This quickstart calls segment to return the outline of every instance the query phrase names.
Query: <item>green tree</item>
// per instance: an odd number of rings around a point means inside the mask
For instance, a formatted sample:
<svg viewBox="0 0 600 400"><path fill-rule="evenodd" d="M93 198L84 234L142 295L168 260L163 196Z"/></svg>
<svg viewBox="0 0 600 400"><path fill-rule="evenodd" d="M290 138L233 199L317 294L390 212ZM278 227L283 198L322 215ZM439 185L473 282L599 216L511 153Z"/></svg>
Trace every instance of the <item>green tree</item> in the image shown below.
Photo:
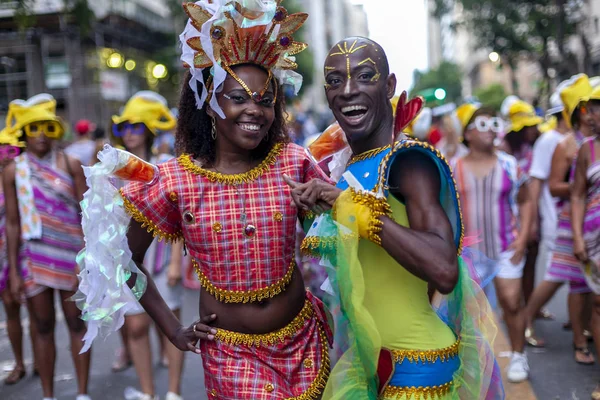
<svg viewBox="0 0 600 400"><path fill-rule="evenodd" d="M449 102L456 102L461 98L462 86L462 80L463 74L458 65L444 60L436 69L423 72L416 70L413 75L413 79L414 85L410 91L410 96L413 97L418 95L425 91L440 88L444 89L446 93L446 97L444 101ZM431 101L429 105L437 105L437 101Z"/></svg>
<svg viewBox="0 0 600 400"><path fill-rule="evenodd" d="M589 45L580 28L583 21L584 2L580 0L435 0L434 16L455 15L457 5L461 7L460 18L453 22L454 27L461 26L465 27L473 39L476 48L497 51L501 56L503 61L514 71L519 59L525 56L539 64L544 79L539 90L549 87L550 70L554 69L561 80L578 72L577 58L569 51L566 45L567 40L575 35L580 36L586 55L590 53ZM518 89L513 73L513 91L518 95ZM551 55L551 48L554 43L557 55Z"/></svg>
<svg viewBox="0 0 600 400"><path fill-rule="evenodd" d="M507 96L507 94L502 84L493 84L483 88L475 90L474 95L484 106L492 108L496 111L500 111L501 105L504 100Z"/></svg>

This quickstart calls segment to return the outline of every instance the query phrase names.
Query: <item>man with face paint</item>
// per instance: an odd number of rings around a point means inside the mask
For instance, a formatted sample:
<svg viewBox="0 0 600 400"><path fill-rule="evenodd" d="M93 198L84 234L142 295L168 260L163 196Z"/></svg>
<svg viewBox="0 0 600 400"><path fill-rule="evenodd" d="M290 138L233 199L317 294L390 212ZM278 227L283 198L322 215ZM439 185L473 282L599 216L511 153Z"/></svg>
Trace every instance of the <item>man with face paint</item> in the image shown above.
<svg viewBox="0 0 600 400"><path fill-rule="evenodd" d="M341 355L333 369L323 399L416 399L429 396L441 399L470 398L501 398L502 388L489 343L479 333L478 320L462 311L473 294L474 286L457 255L461 252L463 233L459 203L449 166L437 150L426 143L410 140L404 134L396 135L391 100L396 90L396 78L390 71L384 50L376 42L360 37L352 37L335 44L325 62L325 90L329 105L345 135L353 154L335 189L318 179L302 184L289 180L293 199L299 208L321 212L311 227L302 245L304 252L320 258L322 264L328 266L329 285L324 285L339 303L341 311L336 317L335 340L337 350ZM447 325L431 306L427 289L448 295ZM406 125L416 116L420 107L401 101L396 110ZM465 365L478 365L476 374L466 371ZM476 306L489 309L487 301ZM471 335L461 335L468 328Z"/></svg>

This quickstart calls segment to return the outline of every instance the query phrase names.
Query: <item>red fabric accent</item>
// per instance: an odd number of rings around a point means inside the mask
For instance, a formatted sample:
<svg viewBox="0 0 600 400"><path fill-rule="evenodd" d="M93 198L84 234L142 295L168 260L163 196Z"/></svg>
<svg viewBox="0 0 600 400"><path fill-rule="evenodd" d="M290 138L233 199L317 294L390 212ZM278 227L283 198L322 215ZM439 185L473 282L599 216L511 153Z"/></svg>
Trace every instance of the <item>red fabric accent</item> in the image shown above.
<svg viewBox="0 0 600 400"><path fill-rule="evenodd" d="M378 390L379 395L381 395L393 375L395 366L393 359L392 354L389 350L385 349L381 349L379 358L378 363L377 374L379 379Z"/></svg>
<svg viewBox="0 0 600 400"><path fill-rule="evenodd" d="M291 204L291 189L282 178L284 174L299 182L307 182L315 178L329 180L318 166L313 163L303 148L294 144L288 144L282 151L274 165L256 180L236 186L211 181L207 178L187 171L174 159L158 165L160 175L156 184L131 183L123 189L123 193L145 217L152 221L161 231L172 234L182 231L188 252L198 263L204 275L219 289L241 291L262 289L279 281L284 277L295 254L296 228L299 210ZM245 207L247 223L256 226L256 233L250 238L245 236L241 216ZM185 222L182 216L186 213L193 214L193 221ZM220 230L212 229L218 223Z"/></svg>
<svg viewBox="0 0 600 400"><path fill-rule="evenodd" d="M435 146L441 139L442 137L441 131L436 127L433 127L433 128L430 132L428 140L431 144Z"/></svg>
<svg viewBox="0 0 600 400"><path fill-rule="evenodd" d="M414 98L407 102L407 92L403 91L398 100L396 108L396 112L394 128L394 138L407 127L413 119L417 117L424 105L423 98L419 97Z"/></svg>
<svg viewBox="0 0 600 400"><path fill-rule="evenodd" d="M88 120L82 119L84 120L80 120L76 123L75 128L76 132L80 135L84 135L90 132L92 123Z"/></svg>

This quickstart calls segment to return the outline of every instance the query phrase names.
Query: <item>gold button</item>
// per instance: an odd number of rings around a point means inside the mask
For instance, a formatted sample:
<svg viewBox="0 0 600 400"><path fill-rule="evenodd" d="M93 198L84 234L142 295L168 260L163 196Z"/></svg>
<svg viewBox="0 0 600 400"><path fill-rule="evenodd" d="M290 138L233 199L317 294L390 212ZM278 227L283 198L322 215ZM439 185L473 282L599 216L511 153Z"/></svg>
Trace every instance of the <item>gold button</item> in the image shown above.
<svg viewBox="0 0 600 400"><path fill-rule="evenodd" d="M270 383L267 383L264 388L265 391L269 393L273 392L275 388L274 389L274 385Z"/></svg>
<svg viewBox="0 0 600 400"><path fill-rule="evenodd" d="M172 202L176 202L178 199L177 193L175 192L170 192L169 197Z"/></svg>
<svg viewBox="0 0 600 400"><path fill-rule="evenodd" d="M306 358L303 362L304 367L307 368L311 368L313 367L313 363L312 359Z"/></svg>
<svg viewBox="0 0 600 400"><path fill-rule="evenodd" d="M214 232L219 233L222 231L222 224L218 222L217 222L213 224L212 228Z"/></svg>
<svg viewBox="0 0 600 400"><path fill-rule="evenodd" d="M276 222L281 222L283 219L283 214L280 212L276 212L273 217Z"/></svg>
<svg viewBox="0 0 600 400"><path fill-rule="evenodd" d="M211 396L216 398L217 394L217 393L216 389L212 389L210 392L210 394Z"/></svg>

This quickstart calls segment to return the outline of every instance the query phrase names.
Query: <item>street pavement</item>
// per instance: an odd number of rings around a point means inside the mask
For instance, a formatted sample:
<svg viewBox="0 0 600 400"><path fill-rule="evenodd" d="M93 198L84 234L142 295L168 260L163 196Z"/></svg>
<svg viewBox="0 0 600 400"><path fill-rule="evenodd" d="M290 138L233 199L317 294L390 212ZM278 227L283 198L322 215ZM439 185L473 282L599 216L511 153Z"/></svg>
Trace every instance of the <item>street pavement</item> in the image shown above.
<svg viewBox="0 0 600 400"><path fill-rule="evenodd" d="M546 349L536 350L529 348L528 352L532 371L530 382L516 385L506 384L507 400L587 400L600 377L599 365L583 366L574 363L570 332L562 330L562 324L566 319L566 288L562 288L551 302L548 308L557 316L555 321L542 321L537 323L539 334L543 335L549 345ZM120 336L112 335L106 340L99 339L94 345L93 350L90 384L90 394L93 399L123 399L124 389L129 386L137 387L137 379L133 368L121 373L111 373L110 368L115 352L120 347ZM68 345L69 341L65 323L60 314L56 332L57 346L57 360L55 393L58 400L74 399L76 395L76 385ZM42 395L39 380L31 376L31 351L28 334L26 335L25 346L28 365L28 376L16 385L12 386L0 385L0 400L42 400ZM186 362L183 381L183 395L185 399L206 400L203 383L203 373L200 357L186 352ZM5 318L3 309L0 313L0 380L4 377L12 365L12 354L6 333ZM191 323L197 315L197 293L186 289L183 314L185 323ZM158 393L163 399L167 390L167 370L156 366L154 375ZM509 349L505 334L501 332L495 346L500 365L505 366L508 361L506 353ZM153 348L154 364L158 362L156 337L153 331ZM28 321L25 309L23 309L23 322L26 333Z"/></svg>

